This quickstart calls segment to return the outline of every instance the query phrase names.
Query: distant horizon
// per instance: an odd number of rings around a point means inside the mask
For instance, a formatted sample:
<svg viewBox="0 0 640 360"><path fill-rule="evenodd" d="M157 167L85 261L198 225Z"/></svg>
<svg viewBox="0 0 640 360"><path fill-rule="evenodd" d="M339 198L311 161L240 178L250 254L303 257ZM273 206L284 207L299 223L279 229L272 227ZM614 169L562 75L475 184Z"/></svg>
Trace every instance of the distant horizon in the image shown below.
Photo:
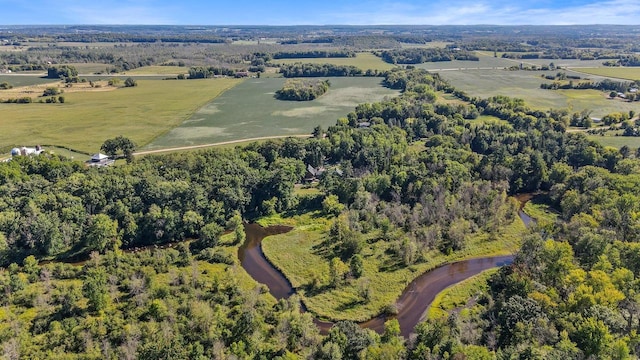
<svg viewBox="0 0 640 360"><path fill-rule="evenodd" d="M112 27L129 26L152 27L156 26L165 27L212 27L216 28L233 27L274 27L278 28L295 27L359 27L363 28L380 27L530 27L577 27L602 26L637 27L640 33L640 26L629 24L588 23L582 24L547 24L543 25L537 24L493 24L489 23L467 24L388 24L384 23L378 24L368 24L364 25L358 24L337 23L333 24L286 24L282 25L276 24L177 24L167 24L159 23L155 24L115 23L110 24L106 23L102 24L94 23L61 24L51 23L34 23L30 24L0 24L0 28L3 27L78 27L85 26L89 27L93 26L98 27Z"/></svg>
<svg viewBox="0 0 640 360"><path fill-rule="evenodd" d="M533 26L600 25L636 25L640 14L640 3L630 0L568 0L564 1L542 0L531 4L500 0L438 0L425 2L416 0L385 0L379 1L327 0L320 3L295 2L290 0L275 0L268 2L251 1L212 3L201 0L188 0L178 3L167 0L107 0L87 3L76 0L60 0L54 3L43 0L34 0L27 2L20 0L0 0L2 11L0 22L4 26L103 25L150 25L215 26L318 26L396 26L404 25L429 26L461 25L466 26Z"/></svg>

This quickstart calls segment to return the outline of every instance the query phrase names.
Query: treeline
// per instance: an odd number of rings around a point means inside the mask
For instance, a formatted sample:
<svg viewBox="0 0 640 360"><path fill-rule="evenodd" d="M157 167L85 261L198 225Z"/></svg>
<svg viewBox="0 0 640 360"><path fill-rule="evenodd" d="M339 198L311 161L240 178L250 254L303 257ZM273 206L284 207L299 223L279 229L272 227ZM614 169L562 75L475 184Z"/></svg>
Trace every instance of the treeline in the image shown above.
<svg viewBox="0 0 640 360"><path fill-rule="evenodd" d="M125 42L140 43L172 42L181 43L211 43L215 44L229 42L230 40L217 35L199 34L193 33L189 34L159 35L152 35L138 34L123 32L97 32L95 33L71 33L57 34L52 40L58 42L72 42L89 43L102 42L121 43Z"/></svg>
<svg viewBox="0 0 640 360"><path fill-rule="evenodd" d="M603 61L603 65L608 66L640 66L640 56L634 55L621 55L612 60L604 62Z"/></svg>
<svg viewBox="0 0 640 360"><path fill-rule="evenodd" d="M296 77L340 77L359 76L366 75L364 71L354 66L326 64L298 63L292 64L280 65L280 72L285 78Z"/></svg>
<svg viewBox="0 0 640 360"><path fill-rule="evenodd" d="M635 94L630 92L631 89L638 89L639 84L637 82L619 81L615 81L608 79L596 82L592 81L584 81L574 82L575 78L566 77L569 81L565 83L555 81L552 83L542 83L540 86L541 89L548 89L552 90L563 89L593 89L603 91L619 93L628 94L632 97L635 97Z"/></svg>
<svg viewBox="0 0 640 360"><path fill-rule="evenodd" d="M277 90L274 96L280 100L309 101L313 100L323 95L329 90L330 84L329 80L313 80L291 79L287 79L282 89Z"/></svg>
<svg viewBox="0 0 640 360"><path fill-rule="evenodd" d="M235 76L237 71L238 70L228 68L220 67L190 67L188 74L188 79L198 79L211 78L215 76Z"/></svg>
<svg viewBox="0 0 640 360"><path fill-rule="evenodd" d="M356 56L356 52L349 50L309 50L307 51L282 51L274 53L272 56L273 59L287 59L310 58L348 58Z"/></svg>
<svg viewBox="0 0 640 360"><path fill-rule="evenodd" d="M52 66L47 69L47 78L56 79L70 79L77 78L78 74L77 70L74 66L66 65L61 66Z"/></svg>
<svg viewBox="0 0 640 360"><path fill-rule="evenodd" d="M418 48L414 49L408 49L386 50L374 53L386 62L392 64L419 64L427 62L436 62L457 60L478 61L478 57L470 52L464 50L433 48L425 49Z"/></svg>
<svg viewBox="0 0 640 360"><path fill-rule="evenodd" d="M588 60L611 59L616 59L620 57L620 52L615 50L595 50L597 51L569 48L554 48L550 49L546 48L540 48L538 52L533 52L529 49L522 52L509 52L502 54L501 58L516 59L569 59Z"/></svg>

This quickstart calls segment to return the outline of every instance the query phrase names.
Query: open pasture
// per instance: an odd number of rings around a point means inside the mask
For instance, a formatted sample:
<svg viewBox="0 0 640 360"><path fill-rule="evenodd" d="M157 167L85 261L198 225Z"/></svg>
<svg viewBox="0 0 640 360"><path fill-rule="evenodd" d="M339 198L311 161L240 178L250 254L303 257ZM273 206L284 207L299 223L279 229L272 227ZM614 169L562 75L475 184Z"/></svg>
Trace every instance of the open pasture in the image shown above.
<svg viewBox="0 0 640 360"><path fill-rule="evenodd" d="M7 82L15 87L28 86L57 82L58 80L54 79L50 79L42 77L44 75L33 75L11 74L4 75L0 75L0 83ZM0 97L1 99L3 90L0 90Z"/></svg>
<svg viewBox="0 0 640 360"><path fill-rule="evenodd" d="M396 96L399 92L385 88L380 85L381 78L361 77L350 77L346 78L330 78L331 86L328 92L316 100L299 102L295 101L282 101L274 98L275 91L282 89L285 78L258 78L248 79L200 109L181 125L155 140L146 149L152 149L213 143L233 140L268 136L306 134L310 134L315 126L320 125L325 128L334 124L339 117L343 117L360 103L380 101L386 96Z"/></svg>
<svg viewBox="0 0 640 360"><path fill-rule="evenodd" d="M636 149L640 148L640 137L618 136L613 135L615 134L607 134L603 136L599 135L587 135L588 139L596 142L604 146L608 146L616 148L620 148L625 145L632 149Z"/></svg>
<svg viewBox="0 0 640 360"><path fill-rule="evenodd" d="M358 53L355 58L309 58L287 59L276 59L272 60L273 63L280 64L305 63L330 64L342 66L355 66L363 70L368 70L368 69L385 71L383 70L389 70L395 67L394 65L386 63L380 58L368 52Z"/></svg>
<svg viewBox="0 0 640 360"><path fill-rule="evenodd" d="M65 93L66 102L62 104L0 104L0 146L11 146L41 144L59 145L89 153L97 151L104 140L120 135L127 136L141 147L172 128L180 124L198 109L226 90L238 84L242 80L230 79L210 79L204 80L169 81L151 80L138 80L138 87L116 89L115 91Z"/></svg>
<svg viewBox="0 0 640 360"><path fill-rule="evenodd" d="M633 80L640 80L640 67L600 67L596 68L583 68L575 69L576 71L588 74L600 76L620 79Z"/></svg>
<svg viewBox="0 0 640 360"><path fill-rule="evenodd" d="M466 92L471 95L485 98L498 95L502 95L524 99L529 106L542 110L566 108L571 112L581 111L585 109L591 109L593 116L602 116L612 112L636 110L636 104L627 102L609 99L606 93L595 90L550 90L540 89L540 84L549 81L542 78L542 74L555 74L555 71L519 71L497 70L469 70L465 71L440 71L441 76L449 81L457 88ZM597 80L593 76L591 80Z"/></svg>

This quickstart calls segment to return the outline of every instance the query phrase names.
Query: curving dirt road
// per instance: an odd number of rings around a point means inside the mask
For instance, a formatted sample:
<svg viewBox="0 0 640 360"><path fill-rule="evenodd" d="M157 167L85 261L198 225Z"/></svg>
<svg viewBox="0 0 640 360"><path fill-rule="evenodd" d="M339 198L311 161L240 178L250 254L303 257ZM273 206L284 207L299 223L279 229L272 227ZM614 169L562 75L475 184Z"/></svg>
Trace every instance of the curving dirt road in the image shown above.
<svg viewBox="0 0 640 360"><path fill-rule="evenodd" d="M189 146L167 148L152 150L140 151L133 154L135 156L151 154L167 152L196 149L212 147L223 145L226 145L254 141L285 138L291 137L304 138L308 138L313 135L307 134L294 134L292 135L286 135L270 136L251 138L241 139L215 143L195 145Z"/></svg>

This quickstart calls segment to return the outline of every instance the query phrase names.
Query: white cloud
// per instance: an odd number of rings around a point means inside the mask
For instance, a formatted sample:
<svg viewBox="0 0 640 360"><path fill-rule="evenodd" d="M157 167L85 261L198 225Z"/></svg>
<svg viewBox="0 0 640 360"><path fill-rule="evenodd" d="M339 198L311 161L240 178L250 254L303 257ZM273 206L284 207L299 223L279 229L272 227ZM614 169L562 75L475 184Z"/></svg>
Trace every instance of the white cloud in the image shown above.
<svg viewBox="0 0 640 360"><path fill-rule="evenodd" d="M380 3L376 6L364 6L358 9L350 8L343 8L338 12L328 12L319 21L329 21L333 23L341 23L361 25L375 24L458 25L487 24L506 25L515 25L524 24L537 25L602 24L636 24L640 13L640 2L629 0L611 0L582 5L563 6L561 0L554 3L545 2L541 4L525 2L456 0L452 1L431 3L420 6L397 2Z"/></svg>

